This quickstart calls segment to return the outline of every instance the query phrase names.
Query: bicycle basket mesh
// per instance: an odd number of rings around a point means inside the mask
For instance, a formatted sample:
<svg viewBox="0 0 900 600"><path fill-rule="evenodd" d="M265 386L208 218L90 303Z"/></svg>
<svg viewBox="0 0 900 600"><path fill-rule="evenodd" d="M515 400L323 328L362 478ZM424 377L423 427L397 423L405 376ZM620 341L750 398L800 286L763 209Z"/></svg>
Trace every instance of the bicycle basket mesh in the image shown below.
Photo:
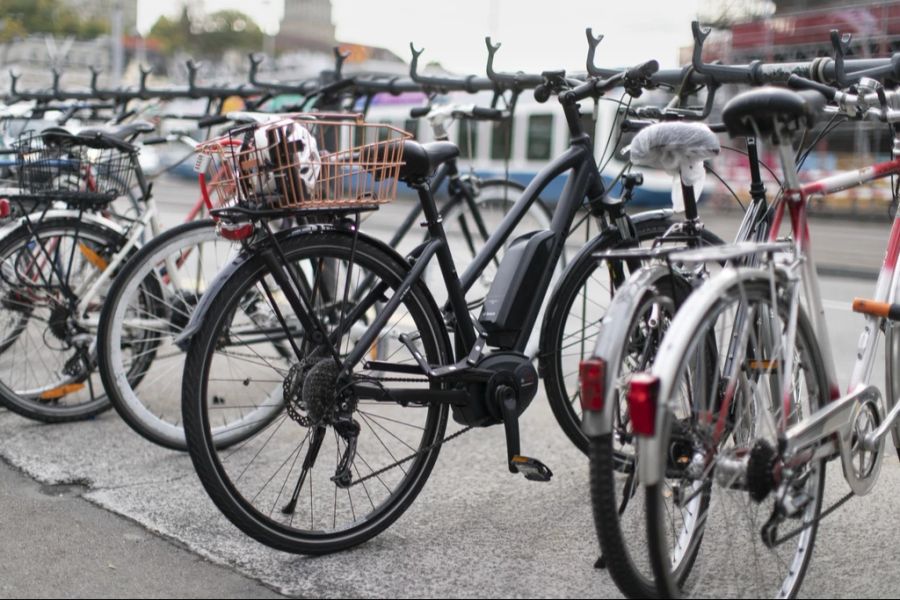
<svg viewBox="0 0 900 600"><path fill-rule="evenodd" d="M133 185L137 163L136 150L131 152L109 147L98 138L70 134L62 131L46 131L38 133L29 132L21 136L11 145L16 152L16 167L19 186L23 193L38 195L51 199L108 202L128 192Z"/></svg>
<svg viewBox="0 0 900 600"><path fill-rule="evenodd" d="M198 149L202 156L211 158L209 165L214 173L206 184L213 203L218 206L237 204L257 209L326 208L388 203L396 197L398 174L403 161L403 141L412 137L409 133L389 125L366 123L357 115L295 115L283 119L234 129L224 136L202 144Z"/></svg>

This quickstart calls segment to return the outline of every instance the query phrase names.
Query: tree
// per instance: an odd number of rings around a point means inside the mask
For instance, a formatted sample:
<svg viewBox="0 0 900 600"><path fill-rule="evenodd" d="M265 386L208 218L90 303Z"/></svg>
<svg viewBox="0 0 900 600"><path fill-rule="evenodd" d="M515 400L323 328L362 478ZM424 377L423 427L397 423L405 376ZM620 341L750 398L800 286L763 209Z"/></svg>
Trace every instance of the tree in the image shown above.
<svg viewBox="0 0 900 600"><path fill-rule="evenodd" d="M189 16L187 7L183 6L182 11L178 19L171 19L165 16L161 16L152 27L148 35L149 38L157 40L160 44L162 52L169 55L180 49L184 49L188 46L191 36L191 21Z"/></svg>
<svg viewBox="0 0 900 600"><path fill-rule="evenodd" d="M0 41L8 41L32 33L47 33L57 35L72 35L82 39L90 39L109 32L109 26L105 20L100 19L82 18L76 10L60 0L0 0Z"/></svg>
<svg viewBox="0 0 900 600"><path fill-rule="evenodd" d="M159 41L163 52L170 55L177 51L184 51L199 57L218 57L228 50L246 51L259 49L263 41L263 33L253 19L241 11L233 10L223 10L201 17L191 16L187 6L183 6L180 17L176 20L164 16L159 18L150 31L148 37Z"/></svg>

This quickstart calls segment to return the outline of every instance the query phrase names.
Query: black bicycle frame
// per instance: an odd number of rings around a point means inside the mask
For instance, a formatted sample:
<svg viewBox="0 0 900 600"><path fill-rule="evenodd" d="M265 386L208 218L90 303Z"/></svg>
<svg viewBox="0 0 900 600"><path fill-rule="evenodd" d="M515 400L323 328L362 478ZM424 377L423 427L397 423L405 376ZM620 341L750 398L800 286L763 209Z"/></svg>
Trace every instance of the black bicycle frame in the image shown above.
<svg viewBox="0 0 900 600"><path fill-rule="evenodd" d="M364 335L344 359L345 368L357 364L365 355L381 327L385 325L404 296L421 275L430 260L437 257L448 293L448 307L455 320L455 331L461 343L457 345L456 356L458 360L469 355L475 345L478 335L466 302L465 295L491 260L497 255L529 208L552 181L566 172L570 172L551 222L553 237L548 264L555 264L564 250L566 239L575 216L586 198L603 194L603 187L594 158L591 138L581 130L578 105L565 107L571 135L570 148L543 168L530 183L461 277L457 275L456 269L439 214L431 192L431 185L426 182L416 183L430 238L419 250L413 271L408 274L393 296L397 301L382 307L369 329L375 331L373 336ZM546 269L538 282L523 282L534 289L525 320L519 332L513 350L520 352L524 351L553 275L552 269Z"/></svg>
<svg viewBox="0 0 900 600"><path fill-rule="evenodd" d="M447 180L449 199L440 210L443 216L455 204L454 199L461 198L472 213L474 221L479 233L485 241L489 239L490 235L475 201L475 197L469 187L459 183L459 171L456 159L452 159L439 167L431 179L431 190L438 190ZM423 211L421 202L413 206L388 244L392 247L396 248L409 231L415 226ZM471 249L475 249L468 235L468 231L464 231Z"/></svg>

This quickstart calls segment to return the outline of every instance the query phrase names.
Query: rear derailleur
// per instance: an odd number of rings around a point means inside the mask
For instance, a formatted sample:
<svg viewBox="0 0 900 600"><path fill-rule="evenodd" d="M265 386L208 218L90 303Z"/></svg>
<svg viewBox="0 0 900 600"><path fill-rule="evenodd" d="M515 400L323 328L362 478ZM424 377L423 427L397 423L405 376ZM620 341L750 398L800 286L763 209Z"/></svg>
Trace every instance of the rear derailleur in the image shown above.
<svg viewBox="0 0 900 600"><path fill-rule="evenodd" d="M319 356L313 353L291 368L283 383L284 399L288 415L302 426L313 430L313 435L298 485L302 485L305 473L314 465L326 428L330 425L344 443L344 450L331 480L340 488L349 488L352 484L352 469L356 454L361 425L352 417L357 405L349 386L339 386L337 379L339 367L333 358Z"/></svg>

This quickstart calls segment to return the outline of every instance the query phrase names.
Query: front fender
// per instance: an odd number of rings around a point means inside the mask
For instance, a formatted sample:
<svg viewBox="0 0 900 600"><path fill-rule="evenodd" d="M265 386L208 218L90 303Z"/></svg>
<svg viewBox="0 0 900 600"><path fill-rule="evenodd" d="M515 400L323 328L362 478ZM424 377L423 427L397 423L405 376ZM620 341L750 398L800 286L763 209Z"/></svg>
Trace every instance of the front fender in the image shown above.
<svg viewBox="0 0 900 600"><path fill-rule="evenodd" d="M199 330L211 305L219 295L222 289L230 285L230 281L236 272L249 261L257 257L261 249L272 242L265 238L242 249L240 253L230 262L221 269L202 295L193 312L188 323L174 341L181 350L186 351L192 338ZM275 237L279 244L288 242L300 237L321 233L337 233L351 237L355 235L369 244L379 246L381 250L391 255L399 262L407 262L402 256L384 242L360 232L354 232L351 225L333 225L311 224L276 233Z"/></svg>

